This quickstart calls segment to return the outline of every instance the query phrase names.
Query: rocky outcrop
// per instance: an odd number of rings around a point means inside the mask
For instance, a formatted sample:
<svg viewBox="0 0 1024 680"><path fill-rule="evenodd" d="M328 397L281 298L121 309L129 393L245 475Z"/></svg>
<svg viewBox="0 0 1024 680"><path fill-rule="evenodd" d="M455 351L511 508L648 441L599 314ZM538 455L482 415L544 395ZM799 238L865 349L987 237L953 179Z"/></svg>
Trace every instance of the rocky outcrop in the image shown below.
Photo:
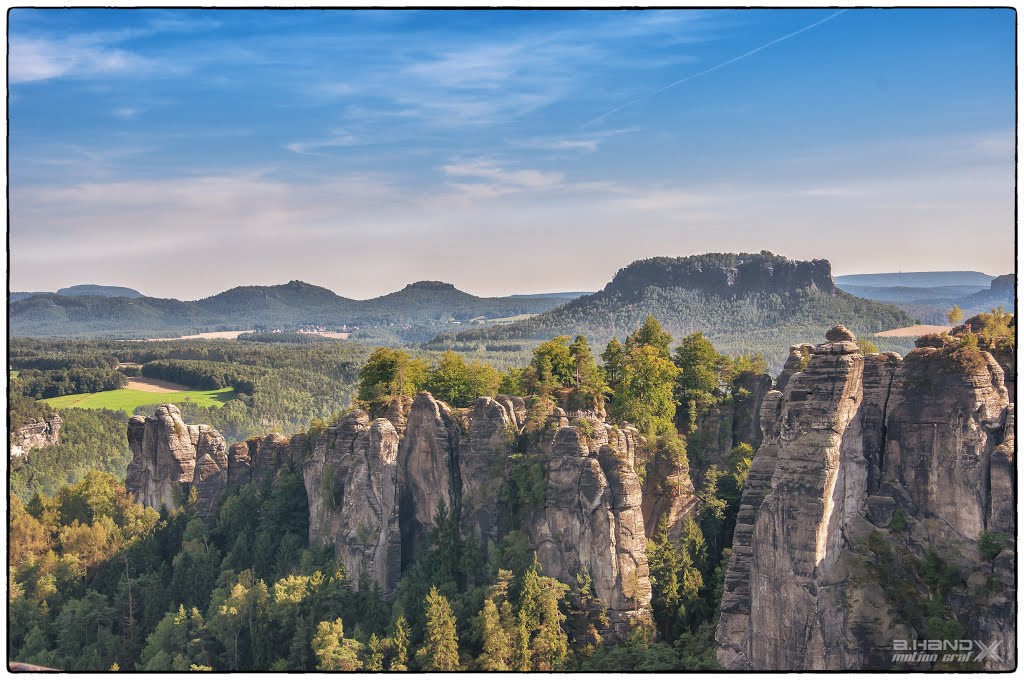
<svg viewBox="0 0 1024 680"><path fill-rule="evenodd" d="M28 451L34 448L41 448L59 444L61 427L63 422L60 416L55 413L47 419L27 423L15 429L10 433L9 446L9 457L12 461L23 458L27 455Z"/></svg>
<svg viewBox="0 0 1024 680"><path fill-rule="evenodd" d="M650 621L651 586L647 558L640 483L625 453L627 445L624 437L613 443L602 443L603 436L592 442L577 427L560 427L555 435L546 471L547 482L544 508L533 513L528 532L543 572L564 582L572 582L586 569L593 579L595 593L607 610L614 634L623 637L634 620Z"/></svg>
<svg viewBox="0 0 1024 680"><path fill-rule="evenodd" d="M331 546L357 584L367 578L389 594L397 586L403 567L422 554L439 507L446 506L458 519L463 535L475 539L485 553L511 528L521 530L536 553L542 573L571 583L585 570L592 577L595 594L609 615L608 636L625 636L634 621L651 621L651 583L647 564L644 497L635 464L652 459L641 436L629 423L608 424L597 413L574 413L572 417L549 401L505 396L479 398L470 409L453 409L424 391L412 399L400 399L383 405L379 419L357 409L310 441L305 434L289 438L274 434L229 446L211 427L185 425L176 406L160 406L152 418L134 417L127 432L133 455L128 474L128 487L146 506L174 508L193 491L200 515L212 517L225 494L249 483L267 484L283 466L301 466L309 508L309 540L312 545ZM681 469L667 473L675 487L647 510L651 522L663 515L678 523L696 505L684 462ZM509 497L520 498L510 481L512 466L527 459L543 473L541 495L503 516ZM509 516L523 522L510 528Z"/></svg>
<svg viewBox="0 0 1024 680"><path fill-rule="evenodd" d="M781 391L770 392L761 406L763 443L756 453L743 492L716 636L719 664L730 670L832 670L900 667L894 659L893 640L927 638L937 602L923 606L931 593L922 573L941 562L956 578L940 596L946 617L982 641L1001 639L1002 659L987 659L982 666L994 670L1013 668L1013 506L1013 417L999 364L987 353L928 337L904 359L892 353L863 356L847 329L835 328L826 343L814 347L805 368L794 365ZM979 551L983 541L1008 548L989 564Z"/></svg>
<svg viewBox="0 0 1024 680"><path fill-rule="evenodd" d="M523 420L518 416L514 399L502 396L495 399L484 397L478 398L469 416L469 425L465 435L460 438L458 446L458 463L460 484L460 514L463 533L474 536L484 550L499 540L499 501L501 489L508 475L509 454L513 451ZM519 411L525 416L525 405Z"/></svg>
<svg viewBox="0 0 1024 680"><path fill-rule="evenodd" d="M383 417L371 421L364 411L358 410L349 414L337 425L326 429L318 438L311 457L302 464L310 512L310 544L315 545L333 544L337 557L356 580L365 575L380 585L385 594L390 594L397 585L401 571L401 539L399 527L398 478L399 435L392 423Z"/></svg>
<svg viewBox="0 0 1024 680"><path fill-rule="evenodd" d="M180 507L193 492L198 514L209 521L214 516L221 501L228 492L254 480L265 482L272 478L281 466L297 459L304 444L301 438L290 440L279 435L270 435L266 438L228 446L223 437L209 425L185 425L177 405L165 404L156 408L154 417L134 416L128 422L127 437L132 457L126 473L126 488L143 505L158 509L162 507L172 510Z"/></svg>
<svg viewBox="0 0 1024 680"><path fill-rule="evenodd" d="M461 481L458 460L458 447L462 430L448 405L434 399L428 392L420 392L413 402L399 450L399 468L400 506L403 519L402 528L403 563L410 561L422 551L426 544L426 535L441 504L458 515L460 509Z"/></svg>

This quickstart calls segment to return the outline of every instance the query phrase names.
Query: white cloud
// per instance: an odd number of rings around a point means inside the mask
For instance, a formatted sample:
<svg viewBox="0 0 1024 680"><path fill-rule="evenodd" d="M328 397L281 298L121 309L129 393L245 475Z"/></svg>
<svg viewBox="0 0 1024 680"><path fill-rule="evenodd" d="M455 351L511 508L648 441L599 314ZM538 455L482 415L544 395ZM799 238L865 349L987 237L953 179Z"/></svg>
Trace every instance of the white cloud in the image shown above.
<svg viewBox="0 0 1024 680"><path fill-rule="evenodd" d="M344 130L337 129L332 131L328 137L320 139L294 142L286 144L285 148L295 153L307 155L323 155L318 153L319 150L334 147L348 147L358 145L362 143L360 139Z"/></svg>
<svg viewBox="0 0 1024 680"><path fill-rule="evenodd" d="M95 42L93 37L59 40L36 38L11 37L9 41L10 51L8 75L10 84L47 80L60 77L94 77L121 74L147 72L153 70L156 65L152 60L131 52Z"/></svg>
<svg viewBox="0 0 1024 680"><path fill-rule="evenodd" d="M555 172L547 172L531 169L507 169L490 160L484 159L454 161L441 167L445 176L459 180L472 180L470 181L448 181L449 186L470 197L481 198L492 198L528 190L548 190L561 186L564 182L564 174Z"/></svg>
<svg viewBox="0 0 1024 680"><path fill-rule="evenodd" d="M587 134L581 134L566 136L534 137L521 140L505 140L510 146L523 148L556 151L572 151L588 153L595 152L606 139L623 134L638 132L640 128L625 128L597 131Z"/></svg>

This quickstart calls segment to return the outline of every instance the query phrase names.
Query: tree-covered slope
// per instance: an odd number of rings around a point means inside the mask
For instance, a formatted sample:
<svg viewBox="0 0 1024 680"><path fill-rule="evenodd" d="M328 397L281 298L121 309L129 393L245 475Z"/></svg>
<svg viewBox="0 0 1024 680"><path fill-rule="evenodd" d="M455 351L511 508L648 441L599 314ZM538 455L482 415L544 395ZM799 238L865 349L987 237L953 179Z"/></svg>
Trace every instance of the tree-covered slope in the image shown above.
<svg viewBox="0 0 1024 680"><path fill-rule="evenodd" d="M683 258L660 258L635 262L619 272L601 292L579 298L553 310L516 323L463 332L454 336L454 341L539 339L561 334L584 334L601 343L613 336L622 337L649 315L657 317L676 338L701 330L724 352L762 351L773 364L782 364L788 345L821 335L829 328L841 322L861 336L913 323L910 316L891 305L852 296L834 287L828 261L796 262L768 253L742 254L713 254ZM453 338L438 338L439 345Z"/></svg>
<svg viewBox="0 0 1024 680"><path fill-rule="evenodd" d="M195 302L172 299L87 296L68 296L46 293L10 302L10 332L12 336L43 337L90 337L135 338L189 334L208 331L246 329L292 329L305 325L380 327L402 328L412 325L501 318L542 312L561 304L565 299L548 296L481 298L459 290L450 284L435 282L419 282L385 296L363 301L342 297L327 289L299 281L273 286L241 286ZM426 338L435 335L440 328L427 331Z"/></svg>

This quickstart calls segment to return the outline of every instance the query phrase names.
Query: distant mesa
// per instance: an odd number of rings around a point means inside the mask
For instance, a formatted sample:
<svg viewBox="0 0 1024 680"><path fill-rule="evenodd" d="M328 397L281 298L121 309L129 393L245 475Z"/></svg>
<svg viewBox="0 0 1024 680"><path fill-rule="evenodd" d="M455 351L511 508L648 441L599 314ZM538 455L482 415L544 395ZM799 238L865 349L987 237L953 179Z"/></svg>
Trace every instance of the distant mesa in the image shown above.
<svg viewBox="0 0 1024 680"><path fill-rule="evenodd" d="M88 295L106 297L121 297L136 298L145 297L142 293L134 289L126 287L88 284L82 284L59 289L56 294L67 296L84 296Z"/></svg>
<svg viewBox="0 0 1024 680"><path fill-rule="evenodd" d="M82 284L59 289L55 294L67 297L86 296L111 297L138 298L145 297L142 293L134 289L125 287L88 284ZM12 291L9 295L9 302L15 302L39 295L46 295L53 294L47 291L21 292Z"/></svg>
<svg viewBox="0 0 1024 680"><path fill-rule="evenodd" d="M408 284L403 290L417 290L440 291L456 291L457 289L453 284L439 281L425 281L425 280Z"/></svg>

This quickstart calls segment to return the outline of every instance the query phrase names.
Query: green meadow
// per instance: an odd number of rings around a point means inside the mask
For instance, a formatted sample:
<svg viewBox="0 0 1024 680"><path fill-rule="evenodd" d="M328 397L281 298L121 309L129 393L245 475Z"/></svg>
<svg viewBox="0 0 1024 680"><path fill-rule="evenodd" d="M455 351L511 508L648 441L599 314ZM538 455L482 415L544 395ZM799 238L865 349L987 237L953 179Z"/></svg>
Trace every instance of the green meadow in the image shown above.
<svg viewBox="0 0 1024 680"><path fill-rule="evenodd" d="M85 394L68 395L40 400L55 409L68 408L99 409L121 410L131 415L137 407L167 403L193 402L203 407L223 405L235 397L234 388L224 388L216 390L192 390L161 393L124 388L116 390Z"/></svg>

